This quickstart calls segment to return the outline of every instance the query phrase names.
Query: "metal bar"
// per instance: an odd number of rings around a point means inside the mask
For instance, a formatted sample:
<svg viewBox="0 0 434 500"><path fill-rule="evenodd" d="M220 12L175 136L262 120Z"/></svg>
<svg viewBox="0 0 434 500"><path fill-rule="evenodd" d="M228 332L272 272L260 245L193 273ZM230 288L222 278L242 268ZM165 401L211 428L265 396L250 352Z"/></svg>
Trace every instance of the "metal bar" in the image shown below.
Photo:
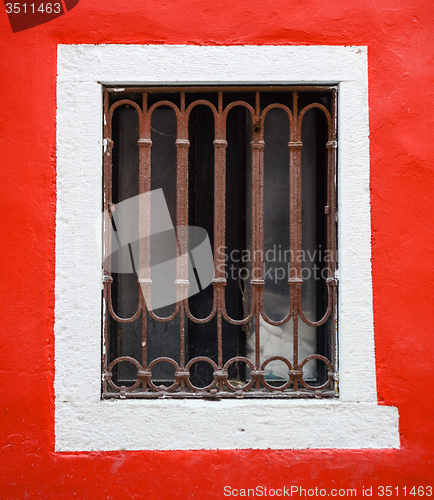
<svg viewBox="0 0 434 500"><path fill-rule="evenodd" d="M329 149L329 186L330 194L329 203L330 208L329 213L330 235L330 247L332 255L331 268L331 277L333 280L331 293L333 294L332 303L333 310L331 314L332 320L331 331L331 360L335 373L338 373L337 334L337 294L338 293L336 272L337 264L337 201L336 194L337 180L336 176L337 132L337 89L332 89L332 127L331 136L332 142ZM335 390L338 390L336 383Z"/></svg>
<svg viewBox="0 0 434 500"><path fill-rule="evenodd" d="M289 278L290 284L290 301L293 312L293 362L294 370L298 372L298 322L299 300L301 292L301 263L296 257L301 249L301 161L301 131L298 125L298 95L297 91L293 91L293 127L291 127L290 136L293 146L290 146L290 247L293 252L291 252L291 270L294 269L295 276ZM299 380L297 376L294 376L293 386L293 390L297 392Z"/></svg>
<svg viewBox="0 0 434 500"><path fill-rule="evenodd" d="M155 400L163 397L166 399L202 399L217 400L230 399L238 396L235 393L227 391L217 393L189 392L185 391L171 392L157 388L159 392L143 392L141 391L127 392L124 395L119 392L103 392L101 397L112 399L150 399ZM275 400L305 398L303 399L333 398L337 397L336 392L329 390L325 390L321 391L320 396L317 391L307 390L300 390L282 393L275 392L265 393L262 391L249 391L242 394L242 399L271 399Z"/></svg>
<svg viewBox="0 0 434 500"><path fill-rule="evenodd" d="M145 370L147 366L147 305L150 299L151 285L151 277L150 240L149 236L151 223L151 201L149 197L140 196L139 207L139 263L138 280L140 288L139 292L143 298L142 309L142 366ZM143 91L142 96L142 115L139 124L139 194L142 195L151 191L151 149L152 145L151 134L150 118L148 114L147 93ZM142 379L143 390L147 390L147 379Z"/></svg>
<svg viewBox="0 0 434 500"><path fill-rule="evenodd" d="M260 92L256 90L255 99L255 114L252 121L252 139L251 143L252 153L252 242L253 257L252 264L253 275L250 282L252 290L252 305L254 309L255 321L255 364L254 377L256 390L260 391L264 373L261 369L260 347L261 337L260 328L261 306L263 298L263 288L265 284L263 274L263 208L264 156L264 122L261 122Z"/></svg>
<svg viewBox="0 0 434 500"><path fill-rule="evenodd" d="M176 205L177 235L180 255L177 261L177 274L176 278L177 296L177 303L180 304L180 365L181 371L185 371L185 358L186 354L185 337L185 309L184 300L184 287L188 287L188 179L188 150L190 143L188 139L188 124L185 106L185 93L181 91L181 107L177 122L177 137L176 141L177 153L177 201ZM181 390L185 390L185 378L180 381Z"/></svg>
<svg viewBox="0 0 434 500"><path fill-rule="evenodd" d="M106 87L109 92L120 94L121 92L130 93L142 93L144 90L149 93L172 93L187 92L191 93L210 92L217 92L221 91L230 92L254 92L258 91L263 92L281 92L302 91L317 92L326 91L330 91L330 89L337 88L337 85L323 86L325 85L301 85L297 86L279 85L265 85L247 86L234 85L212 86L205 85L199 86L152 86L136 87L132 86Z"/></svg>
<svg viewBox="0 0 434 500"><path fill-rule="evenodd" d="M217 336L218 358L218 368L220 371L223 367L222 323L222 312L221 303L225 300L224 295L224 284L219 280L225 276L217 262L217 256L220 248L224 247L225 242L226 196L226 150L227 146L226 135L226 125L223 114L223 97L222 92L218 92L218 112L215 118L214 161L214 260L214 269L216 281L214 286L216 286L221 290L216 294L217 304ZM223 379L218 379L219 391L223 391Z"/></svg>
<svg viewBox="0 0 434 500"><path fill-rule="evenodd" d="M109 92L104 88L103 98L104 128L104 165L103 188L103 210L107 211L111 200L111 180L112 182L111 167L112 144L111 135L111 124L108 119L109 109ZM109 313L107 305L107 295L109 284L106 280L111 279L110 272L110 257L108 257L105 263L106 269L104 277L103 290L104 307L103 312L103 358L102 362L103 376L103 391L107 392L107 381L106 377L108 365L108 333ZM111 244L110 239L111 232L108 226L108 220L104 216L103 223L103 258L109 255L109 249Z"/></svg>

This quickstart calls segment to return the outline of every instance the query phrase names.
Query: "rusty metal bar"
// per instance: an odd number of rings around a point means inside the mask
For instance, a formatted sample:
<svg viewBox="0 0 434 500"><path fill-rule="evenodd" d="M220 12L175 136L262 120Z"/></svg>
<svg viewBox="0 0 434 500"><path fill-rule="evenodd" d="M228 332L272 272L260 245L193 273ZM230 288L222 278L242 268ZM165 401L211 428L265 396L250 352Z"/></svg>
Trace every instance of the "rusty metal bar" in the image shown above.
<svg viewBox="0 0 434 500"><path fill-rule="evenodd" d="M336 271L337 267L337 198L336 194L337 180L336 172L337 158L337 89L332 89L332 109L331 116L332 120L331 131L331 141L328 158L328 166L329 206L330 206L328 223L330 227L329 234L329 245L332 255L331 267L330 271L331 275L328 277L332 279L332 305L333 303L331 342L331 361L334 372L338 373L337 337L338 333L337 324L337 296L338 292ZM335 389L337 392L337 383Z"/></svg>
<svg viewBox="0 0 434 500"><path fill-rule="evenodd" d="M332 85L328 86L316 85L302 85L298 86L276 85L270 85L242 86L238 85L226 86L211 86L207 85L195 86L151 86L137 87L133 86L111 87L105 87L110 92L115 93L119 93L123 92L128 93L142 93L144 90L149 93L172 93L187 92L191 93L210 92L217 92L221 91L230 92L254 92L258 91L263 92L269 91L278 92L306 91L315 92L329 91L338 87Z"/></svg>
<svg viewBox="0 0 434 500"><path fill-rule="evenodd" d="M104 298L103 307L103 347L102 351L103 355L102 365L103 373L103 392L107 392L107 380L106 376L108 367L108 338L109 312L107 306L107 294L109 285L108 280L112 280L110 273L111 268L110 263L109 249L111 248L111 232L108 226L108 220L104 216L103 223L103 258L105 258L105 264L106 268L104 273L103 282L103 294ZM111 186L112 173L111 169L112 163L112 151L113 143L111 139L111 123L108 119L109 109L109 92L104 88L103 98L104 132L104 162L103 166L104 170L103 175L104 179L103 210L107 212L111 199Z"/></svg>
<svg viewBox="0 0 434 500"><path fill-rule="evenodd" d="M147 305L150 299L151 286L152 282L150 269L151 265L150 246L150 241L149 237L144 237L150 235L151 217L151 202L150 198L141 196L139 203L139 265L138 280L140 288L140 293L143 298L142 311L142 368L146 371L147 363ZM150 129L150 118L148 114L147 93L143 91L142 96L142 115L139 125L139 193L140 195L151 191L151 151L152 143ZM147 388L147 380L145 377L142 381L144 392Z"/></svg>
<svg viewBox="0 0 434 500"><path fill-rule="evenodd" d="M264 151L263 126L260 122L261 111L260 108L260 93L258 90L255 95L255 114L253 118L251 149L252 147L252 248L253 254L252 267L255 271L259 270L260 275L255 279L251 279L252 295L252 301L254 305L255 317L255 372L258 376L256 378L256 390L260 390L261 381L259 373L261 367L260 350L260 318L259 295L262 294L263 286L263 234L262 230L263 208L263 202L261 189L263 182L263 157Z"/></svg>
<svg viewBox="0 0 434 500"><path fill-rule="evenodd" d="M214 255L218 255L218 249L224 247L225 240L226 198L226 150L227 146L226 135L226 125L223 114L223 95L221 91L218 94L218 111L215 117L214 162ZM217 294L217 309L217 337L218 359L218 370L221 371L223 367L222 321L222 316L221 303L224 299L224 288L220 286L221 292ZM220 378L218 381L220 393L223 389L223 379ZM217 267L215 278L220 279L223 277ZM213 268L216 269L216 264Z"/></svg>
<svg viewBox="0 0 434 500"><path fill-rule="evenodd" d="M301 149L302 145L301 138L301 129L298 125L298 92L293 90L293 125L290 132L290 235L290 247L293 251L291 254L292 259L291 266L291 270L294 269L295 276L289 278L290 286L290 301L293 313L293 366L295 371L298 371L298 327L299 299L301 292L301 262L293 257L302 249L301 220ZM295 375L293 383L293 387L295 391L298 389L299 378Z"/></svg>
<svg viewBox="0 0 434 500"><path fill-rule="evenodd" d="M180 255L177 261L177 275L176 279L177 293L177 303L180 304L180 370L185 373L185 356L186 352L185 339L185 322L184 287L188 287L188 183L188 150L190 143L188 137L188 121L185 108L185 93L181 91L181 106L179 118L177 124L177 137L176 141L177 153L177 200L176 205L177 233ZM185 380L183 377L180 381L181 390L185 389Z"/></svg>

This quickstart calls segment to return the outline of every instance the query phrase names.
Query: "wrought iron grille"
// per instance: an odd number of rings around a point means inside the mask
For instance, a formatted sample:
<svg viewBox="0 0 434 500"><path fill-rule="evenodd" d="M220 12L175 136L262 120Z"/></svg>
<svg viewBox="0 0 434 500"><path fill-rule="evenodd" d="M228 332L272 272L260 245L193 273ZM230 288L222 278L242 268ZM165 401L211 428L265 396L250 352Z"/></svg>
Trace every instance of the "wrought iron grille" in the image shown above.
<svg viewBox="0 0 434 500"><path fill-rule="evenodd" d="M337 339L336 132L336 88L328 86L210 87L104 88L104 209L110 215L104 229L105 261L103 283L103 372L102 397L107 398L197 398L332 397L337 395ZM212 242L214 265L212 284L192 297L184 295L192 278L188 270L189 252L186 231L179 231L177 237L178 258L173 283L177 296L176 304L155 310L147 306L152 303L152 250L149 240L139 238L139 268L126 275L112 271L112 245L111 226L117 204L128 197L163 188L174 226L184 228L192 225L205 227ZM139 210L139 233L149 225L151 206L141 203ZM229 265L237 272L229 274Z"/></svg>

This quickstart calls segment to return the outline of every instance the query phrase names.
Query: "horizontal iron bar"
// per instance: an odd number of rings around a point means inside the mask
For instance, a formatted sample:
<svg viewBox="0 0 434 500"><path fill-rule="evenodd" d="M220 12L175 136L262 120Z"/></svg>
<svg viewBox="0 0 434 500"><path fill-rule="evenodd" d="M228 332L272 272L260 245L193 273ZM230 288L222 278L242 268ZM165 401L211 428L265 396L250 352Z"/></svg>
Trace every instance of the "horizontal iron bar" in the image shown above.
<svg viewBox="0 0 434 500"><path fill-rule="evenodd" d="M238 85L220 86L211 86L207 85L193 86L169 86L154 86L130 87L126 86L112 87L104 87L108 92L112 92L119 94L123 92L130 93L141 93L145 92L152 93L171 93L184 92L188 93L209 92L252 92L257 91L266 92L270 92L309 91L315 92L337 90L337 84L329 85L311 85L293 86L273 84L274 85L252 86L242 86Z"/></svg>
<svg viewBox="0 0 434 500"><path fill-rule="evenodd" d="M102 395L103 399L157 399L161 398L168 399L207 399L211 400L228 399L274 399L305 398L317 399L326 398L335 398L339 396L334 390L321 391L319 397L315 391L287 391L283 392L257 391L251 391L247 393L228 392L224 391L211 394L205 391L201 392L182 392L172 393L160 391L161 392L135 392L127 393L104 392Z"/></svg>

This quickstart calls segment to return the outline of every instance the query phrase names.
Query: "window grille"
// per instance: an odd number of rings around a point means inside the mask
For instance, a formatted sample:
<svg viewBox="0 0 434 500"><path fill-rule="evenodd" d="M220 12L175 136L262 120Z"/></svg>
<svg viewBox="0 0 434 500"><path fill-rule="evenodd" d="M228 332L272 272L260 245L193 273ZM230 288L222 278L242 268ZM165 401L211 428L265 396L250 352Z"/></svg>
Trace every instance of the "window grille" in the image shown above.
<svg viewBox="0 0 434 500"><path fill-rule="evenodd" d="M243 398L332 397L337 395L337 309L336 108L336 87L324 86L204 87L104 88L104 209L109 215L104 224L104 263L103 290L103 378L102 397L107 398ZM127 199L162 188L172 221L178 230L175 244L180 255L173 270L173 288L177 293L176 303L155 310L146 306L152 302L152 264L158 259L148 238L138 238L139 268L125 274L113 270L112 235L116 206ZM213 248L213 282L197 294L186 297L185 290L197 276L188 267L188 236L185 227L205 227ZM150 204L139 208L138 236L152 216Z"/></svg>

